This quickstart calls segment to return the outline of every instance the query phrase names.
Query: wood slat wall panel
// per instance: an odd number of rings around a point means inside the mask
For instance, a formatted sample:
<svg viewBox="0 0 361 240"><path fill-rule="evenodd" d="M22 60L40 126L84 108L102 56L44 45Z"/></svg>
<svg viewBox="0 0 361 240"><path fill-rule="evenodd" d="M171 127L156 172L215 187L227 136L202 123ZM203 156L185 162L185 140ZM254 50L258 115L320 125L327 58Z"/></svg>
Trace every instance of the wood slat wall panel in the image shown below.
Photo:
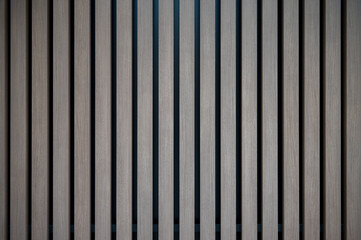
<svg viewBox="0 0 361 240"><path fill-rule="evenodd" d="M263 239L278 240L278 93L278 36L278 0L272 0L270 1L264 1L262 5L262 88L262 92L257 94L262 94L262 180L262 235Z"/></svg>
<svg viewBox="0 0 361 240"><path fill-rule="evenodd" d="M137 50L138 58L137 67L138 71L137 82L138 89L137 90L138 97L137 108L138 113L137 126L138 128L137 145L137 174L138 178L137 183L137 239L142 240L148 240L153 238L153 191L153 131L153 5L152 1L144 0L139 0L137 4L138 18L138 35Z"/></svg>
<svg viewBox="0 0 361 240"><path fill-rule="evenodd" d="M346 187L346 214L346 236L347 240L357 240L361 235L361 230L360 226L361 218L361 150L361 79L361 44L361 1L357 0L349 0L346 4L346 60L346 105L347 103L346 112Z"/></svg>
<svg viewBox="0 0 361 240"><path fill-rule="evenodd" d="M125 1L118 1L117 6L117 104L117 178L116 182L117 186L117 208L117 239L131 239L132 235L132 148L132 128L133 124L132 113L132 0L127 0Z"/></svg>
<svg viewBox="0 0 361 240"><path fill-rule="evenodd" d="M324 166L325 186L324 184L325 198L324 206L325 212L325 238L337 240L341 239L341 0L331 0L325 2L325 15L324 36L325 42L324 51L324 70L324 112L325 116L324 129Z"/></svg>
<svg viewBox="0 0 361 240"><path fill-rule="evenodd" d="M173 239L174 213L174 203L173 196L174 192L173 188L174 182L174 152L173 154L174 144L173 142L174 138L174 108L173 110L174 100L174 60L173 53L174 46L173 42L174 38L173 30L174 26L174 10L173 1L165 0L160 0L159 3L159 84L159 177L159 240L169 240Z"/></svg>
<svg viewBox="0 0 361 240"><path fill-rule="evenodd" d="M19 0L11 2L10 11L10 52L11 56L10 61L10 102L11 106L10 111L10 199L10 233L11 239L28 239L28 183L29 139L28 135L29 131L28 117L29 97L29 55L28 20L28 0Z"/></svg>
<svg viewBox="0 0 361 240"><path fill-rule="evenodd" d="M74 2L74 236L76 240L85 239L90 239L91 227L91 138L91 96L90 47L90 0L79 0Z"/></svg>
<svg viewBox="0 0 361 240"><path fill-rule="evenodd" d="M48 64L49 60L48 47L49 49L48 41L49 37L48 30L48 1L44 0L33 0L32 3L32 89L32 128L31 132L32 142L32 148L31 152L32 156L32 187L31 216L32 232L31 230L32 239L47 239L49 226L49 148L49 77Z"/></svg>
<svg viewBox="0 0 361 240"><path fill-rule="evenodd" d="M195 173L194 169L195 165L195 81L195 61L194 57L195 51L195 4L193 0L184 0L179 2L179 90L179 179L179 225L180 223L179 231L180 239L189 240L193 240L195 235L195 230L194 226L195 220Z"/></svg>
<svg viewBox="0 0 361 240"><path fill-rule="evenodd" d="M69 239L70 235L70 2L68 1L54 1L53 4L53 237L55 240L59 239Z"/></svg>
<svg viewBox="0 0 361 240"><path fill-rule="evenodd" d="M216 179L215 172L215 28L215 0L206 0L204 1L200 1L200 87L201 85L200 94L200 238L203 240L210 240L215 239L215 232L216 234L215 223L216 218L215 211L215 177Z"/></svg>
<svg viewBox="0 0 361 240"><path fill-rule="evenodd" d="M8 4L9 4L7 0L1 0L0 3L0 164L1 168L0 173L0 236L1 239L7 239L8 233L8 199L8 158L9 154L8 149L9 144L8 141L8 130L9 126L8 119L8 68L9 65L8 60L8 47L9 49L8 40Z"/></svg>
<svg viewBox="0 0 361 240"><path fill-rule="evenodd" d="M111 144L111 58L111 0L96 0L95 3L95 87L95 239L111 239Z"/></svg>
<svg viewBox="0 0 361 240"><path fill-rule="evenodd" d="M221 181L221 237L223 239L236 239L236 136L236 52L236 0L228 0L222 2L221 9L221 30L220 34L221 68L220 72L221 76L221 135Z"/></svg>
<svg viewBox="0 0 361 240"><path fill-rule="evenodd" d="M252 240L257 239L257 130L257 55L257 1L251 0L243 0L242 5L241 21L242 27L241 52L241 68L242 74L241 81L242 97L241 110L242 114L241 121L241 142L242 160L241 164L242 196L242 239L248 239Z"/></svg>
<svg viewBox="0 0 361 240"><path fill-rule="evenodd" d="M299 156L300 152L299 141L299 91L299 1L297 0L283 1L283 38L282 42L283 46L283 70L282 74L283 82L283 137L283 222L283 235L284 239L291 239L295 240L299 239L300 210L299 187Z"/></svg>
<svg viewBox="0 0 361 240"><path fill-rule="evenodd" d="M300 151L304 151L303 157L304 191L304 239L320 239L320 138L320 51L320 1L310 0L305 0L304 3L304 62L302 71L304 71L304 79L300 79L304 84L303 109L304 113L303 120L303 149Z"/></svg>

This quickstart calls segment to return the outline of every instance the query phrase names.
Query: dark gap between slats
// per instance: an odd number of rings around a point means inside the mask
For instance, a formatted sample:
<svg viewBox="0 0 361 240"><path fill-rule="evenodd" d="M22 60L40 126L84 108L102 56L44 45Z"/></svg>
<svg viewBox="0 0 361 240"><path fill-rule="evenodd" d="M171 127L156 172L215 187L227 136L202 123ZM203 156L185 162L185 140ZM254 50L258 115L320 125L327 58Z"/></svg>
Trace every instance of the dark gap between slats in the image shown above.
<svg viewBox="0 0 361 240"><path fill-rule="evenodd" d="M174 225L179 224L179 0L174 0L174 60L174 106L173 104L174 110L174 118L173 116L174 122ZM179 239L179 232L174 227L174 239L177 240Z"/></svg>
<svg viewBox="0 0 361 240"><path fill-rule="evenodd" d="M71 230L74 225L74 1L70 1L70 104L70 142L70 170L69 168L70 174L70 227L69 225L70 233L70 239L74 239L74 231Z"/></svg>
<svg viewBox="0 0 361 240"><path fill-rule="evenodd" d="M283 173L284 169L283 168L283 119L283 68L283 0L278 0L278 60L278 180L278 225L282 227L283 221ZM278 239L282 240L283 236L282 231L278 231Z"/></svg>
<svg viewBox="0 0 361 240"><path fill-rule="evenodd" d="M263 164L262 153L263 149L262 142L262 99L262 86L263 82L262 75L262 50L263 52L262 45L263 38L262 31L262 18L263 20L262 13L263 13L262 8L262 0L257 0L257 224L262 226L262 200L263 196L262 185L262 168ZM260 240L262 239L262 228L261 231L258 231L257 238Z"/></svg>
<svg viewBox="0 0 361 240"><path fill-rule="evenodd" d="M325 182L326 184L325 173L325 160L326 162L325 155L325 128L326 124L325 117L325 61L325 52L326 54L325 45L325 0L320 0L320 227L321 225L320 232L320 239L324 239L325 233L324 234L325 226L325 205L326 189Z"/></svg>
<svg viewBox="0 0 361 240"><path fill-rule="evenodd" d="M132 4L132 219L133 225L137 223L137 0L134 0ZM136 224L135 227L135 231L133 231L133 239L137 239L137 235L136 233L137 229Z"/></svg>
<svg viewBox="0 0 361 240"><path fill-rule="evenodd" d="M91 97L91 221L92 227L95 223L95 0L90 0L91 17L90 18L90 39L91 47L90 51L91 59ZM95 239L95 234L93 230L91 232L91 239Z"/></svg>
<svg viewBox="0 0 361 240"><path fill-rule="evenodd" d="M49 234L48 236L50 240L54 239L53 238L53 232L50 227L53 225L53 146L53 90L53 1L51 0L49 3L48 13L49 25L48 23L49 45L48 51L49 57L49 90L48 88L49 94L49 103L48 107L49 111L48 115L49 115L49 159L49 206Z"/></svg>
<svg viewBox="0 0 361 240"><path fill-rule="evenodd" d="M159 141L159 100L158 77L158 73L159 65L158 67L159 49L159 30L158 26L159 20L158 8L159 4L158 5L158 0L153 0L153 224L159 224L158 223L158 175ZM156 240L158 239L158 234L155 230L154 225L153 226L153 239Z"/></svg>
<svg viewBox="0 0 361 240"><path fill-rule="evenodd" d="M300 235L300 239L303 240L304 235L302 229L303 231L304 215L304 156L304 0L300 0L299 3L299 201L299 207L300 231L299 229Z"/></svg>
<svg viewBox="0 0 361 240"><path fill-rule="evenodd" d="M346 111L347 103L346 99L347 95L346 72L347 61L346 53L347 47L346 49L347 39L347 7L346 9L347 1L341 1L341 228L342 232L341 239L344 240L346 239L346 212L347 208L346 203L346 192L347 188L346 183L346 178L347 174L346 169L347 154L346 143L346 135L347 131L346 124Z"/></svg>
<svg viewBox="0 0 361 240"><path fill-rule="evenodd" d="M10 12L10 8L11 2L7 1L7 33L8 33L7 38L7 63L8 61L7 68L7 84L8 88L7 97L7 122L8 126L7 133L7 143L8 141L7 150L8 153L7 158L7 202L8 206L7 213L7 224L8 222L7 231L7 239L10 240L10 208L11 210L10 193L11 190L10 185L10 132L11 125L10 112L11 108L10 95L11 91L10 76L11 67L10 69L10 57L11 41L10 34L11 36Z"/></svg>
<svg viewBox="0 0 361 240"><path fill-rule="evenodd" d="M28 91L27 115L28 119L28 131L27 135L28 141L26 148L27 148L28 158L28 184L27 188L28 200L28 239L31 240L31 230L32 202L32 70L31 72L32 66L32 0L29 0L27 8L28 14L27 31L27 35L26 35L28 43L28 63L27 67L28 87L27 91Z"/></svg>
<svg viewBox="0 0 361 240"><path fill-rule="evenodd" d="M220 225L221 221L221 144L221 125L220 127L221 121L221 82L220 69L221 65L220 56L220 43L221 39L220 37L221 31L221 27L220 23L221 21L221 14L220 10L221 6L221 0L216 0L215 3L215 141L215 172L216 176L215 184L216 182L215 191L215 210L216 216L215 223ZM216 239L220 239L220 231L216 231Z"/></svg>

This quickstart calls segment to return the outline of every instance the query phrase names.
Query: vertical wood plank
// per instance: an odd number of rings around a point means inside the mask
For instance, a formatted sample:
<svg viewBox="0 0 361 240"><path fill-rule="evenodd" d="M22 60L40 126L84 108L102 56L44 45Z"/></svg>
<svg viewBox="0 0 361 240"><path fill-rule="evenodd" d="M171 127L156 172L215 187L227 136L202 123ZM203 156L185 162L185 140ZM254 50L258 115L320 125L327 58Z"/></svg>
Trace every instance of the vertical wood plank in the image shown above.
<svg viewBox="0 0 361 240"><path fill-rule="evenodd" d="M111 235L111 0L96 0L95 3L95 86L95 239L110 239Z"/></svg>
<svg viewBox="0 0 361 240"><path fill-rule="evenodd" d="M278 31L278 0L267 0L262 2L262 92L258 94L262 94L262 197L262 235L263 239L278 240L278 152L278 39L277 35Z"/></svg>
<svg viewBox="0 0 361 240"><path fill-rule="evenodd" d="M74 167L74 236L76 240L85 239L90 239L91 227L91 150L91 95L90 50L90 0L79 0L74 2L74 154L75 158Z"/></svg>
<svg viewBox="0 0 361 240"><path fill-rule="evenodd" d="M346 5L346 35L347 33L346 42L346 101L347 105L346 110L346 191L346 238L349 240L357 240L361 235L361 230L360 226L361 218L361 160L361 102L361 44L360 46L361 40L361 1L357 0L348 0Z"/></svg>
<svg viewBox="0 0 361 240"><path fill-rule="evenodd" d="M174 24L173 7L174 1L164 0L159 0L159 240L169 240L173 239L174 213L173 188L174 162L173 145L174 119L173 121L174 113L173 109L174 101L174 90L173 86L174 82L174 56L173 42L174 38L173 32Z"/></svg>
<svg viewBox="0 0 361 240"><path fill-rule="evenodd" d="M283 174L283 235L284 239L291 239L295 240L299 239L299 226L300 222L299 211L299 129L299 43L299 0L283 1L283 89Z"/></svg>
<svg viewBox="0 0 361 240"><path fill-rule="evenodd" d="M33 0L32 3L32 88L32 128L31 132L32 142L32 195L32 207L31 216L32 220L31 224L32 228L31 234L33 239L48 239L49 219L48 213L49 209L48 202L49 204L49 183L49 131L49 107L48 105L49 97L48 89L49 91L48 52L48 41L49 37L48 30L48 1L44 0Z"/></svg>
<svg viewBox="0 0 361 240"><path fill-rule="evenodd" d="M138 150L137 157L137 174L138 178L137 185L137 219L138 223L137 227L138 237L139 240L148 240L153 238L153 198L152 194L153 182L153 99L153 5L152 1L146 0L139 0L137 5L138 17L137 23L138 35L137 51L138 57L137 67L138 71L137 81L138 113L137 126L138 124L137 137Z"/></svg>
<svg viewBox="0 0 361 240"><path fill-rule="evenodd" d="M11 28L10 30L11 34L10 39L11 44L10 49L11 54L10 67L10 101L11 105L10 114L10 199L11 206L10 213L10 235L12 239L28 239L28 146L28 109L29 105L28 100L28 75L29 71L28 58L28 0L20 0L11 2L10 19Z"/></svg>
<svg viewBox="0 0 361 240"><path fill-rule="evenodd" d="M8 119L8 61L8 47L9 49L8 40L8 0L1 0L0 3L0 164L1 168L0 173L0 236L1 239L7 239L8 237L8 195L8 145L8 130L9 126Z"/></svg>
<svg viewBox="0 0 361 240"><path fill-rule="evenodd" d="M200 2L200 87L201 85L200 94L200 216L200 235L202 240L210 240L215 239L215 154L215 0L206 0Z"/></svg>
<svg viewBox="0 0 361 240"><path fill-rule="evenodd" d="M241 67L242 71L242 121L241 125L242 137L242 208L242 239L257 239L257 1L251 0L244 0L242 3L242 57L241 55L242 65Z"/></svg>
<svg viewBox="0 0 361 240"><path fill-rule="evenodd" d="M193 240L195 235L194 222L195 224L195 199L194 195L195 187L195 178L194 174L195 160L195 137L194 133L195 119L195 64L194 60L195 44L195 10L194 8L195 4L193 0L184 0L179 2L179 178L179 195L180 193L179 205L180 239L189 240Z"/></svg>
<svg viewBox="0 0 361 240"><path fill-rule="evenodd" d="M325 239L341 240L341 0L330 0L325 2L325 28L324 37L325 41L324 64L324 79L325 115L324 130L325 143L324 156L325 166L324 170L325 176L325 224Z"/></svg>
<svg viewBox="0 0 361 240"><path fill-rule="evenodd" d="M117 1L117 87L117 170L117 208L117 239L132 239L132 123L132 39L132 0Z"/></svg>
<svg viewBox="0 0 361 240"><path fill-rule="evenodd" d="M304 171L304 229L304 239L320 239L320 1L316 0L305 0L304 3L304 65L304 79L300 80L304 82L304 94L303 98L304 104L304 123L304 135L303 139L304 153L303 165Z"/></svg>
<svg viewBox="0 0 361 240"><path fill-rule="evenodd" d="M53 237L55 240L59 239L69 239L70 235L70 1L65 1L55 0L53 3Z"/></svg>
<svg viewBox="0 0 361 240"><path fill-rule="evenodd" d="M221 176L221 239L236 239L236 0L226 0L221 3L221 34L220 38L221 48L221 67L220 71L221 77L221 170L220 168Z"/></svg>

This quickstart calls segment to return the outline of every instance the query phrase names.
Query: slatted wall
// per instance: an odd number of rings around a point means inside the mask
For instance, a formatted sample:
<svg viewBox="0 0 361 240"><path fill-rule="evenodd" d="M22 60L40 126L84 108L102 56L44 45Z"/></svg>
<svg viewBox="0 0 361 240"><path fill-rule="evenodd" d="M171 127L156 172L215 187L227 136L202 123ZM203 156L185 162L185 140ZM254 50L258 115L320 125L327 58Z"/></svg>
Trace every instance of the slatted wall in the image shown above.
<svg viewBox="0 0 361 240"><path fill-rule="evenodd" d="M0 239L137 239L184 240L241 239L245 240L262 239L332 239L356 240L361 238L361 0L56 0L0 0Z"/></svg>

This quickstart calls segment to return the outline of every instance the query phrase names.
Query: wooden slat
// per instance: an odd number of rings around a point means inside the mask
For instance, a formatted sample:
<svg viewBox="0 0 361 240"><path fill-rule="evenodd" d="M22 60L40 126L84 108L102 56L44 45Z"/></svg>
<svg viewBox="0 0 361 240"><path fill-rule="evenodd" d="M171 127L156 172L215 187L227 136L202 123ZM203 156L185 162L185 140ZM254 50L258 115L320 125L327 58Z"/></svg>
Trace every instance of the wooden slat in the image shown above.
<svg viewBox="0 0 361 240"><path fill-rule="evenodd" d="M55 240L59 239L69 239L70 235L70 5L69 1L54 1L53 4L53 237Z"/></svg>
<svg viewBox="0 0 361 240"><path fill-rule="evenodd" d="M304 0L304 7L304 69L300 70L304 72L304 79L300 79L304 84L303 109L304 110L303 123L304 134L303 139L304 152L302 162L303 160L304 178L303 176L304 184L304 229L304 239L320 239L320 1L310 0Z"/></svg>
<svg viewBox="0 0 361 240"><path fill-rule="evenodd" d="M174 72L173 43L174 37L173 33L174 19L173 15L174 11L173 6L174 1L164 0L160 0L159 3L159 83L159 177L159 240L169 240L173 239L174 214L173 187L174 164L173 143L174 113L173 115L174 95L173 85L174 81Z"/></svg>
<svg viewBox="0 0 361 240"><path fill-rule="evenodd" d="M262 181L262 235L263 239L275 240L278 239L278 155L278 39L277 35L278 31L278 0L263 1L262 8L262 91L258 94L262 94Z"/></svg>
<svg viewBox="0 0 361 240"><path fill-rule="evenodd" d="M96 0L95 3L95 87L95 239L111 239L111 0Z"/></svg>
<svg viewBox="0 0 361 240"><path fill-rule="evenodd" d="M137 183L137 239L142 240L148 240L153 238L153 198L152 194L153 182L153 98L153 5L152 1L146 0L139 0L137 7L138 16L137 28L138 34L137 51L138 57L137 67L138 71L137 82L138 89L137 90L137 106L138 111L137 126L138 127L137 134L137 174L138 178Z"/></svg>
<svg viewBox="0 0 361 240"><path fill-rule="evenodd" d="M361 229L360 225L361 221L361 147L361 76L361 44L361 1L357 0L348 0L346 6L346 35L347 33L346 42L346 105L347 103L346 112L346 236L347 240L355 240L360 238L361 234Z"/></svg>
<svg viewBox="0 0 361 240"><path fill-rule="evenodd" d="M195 178L194 174L195 160L195 137L194 133L195 119L194 115L195 113L195 64L194 56L195 42L195 37L194 33L195 27L195 13L193 0L184 0L179 2L179 178L180 176L179 185L179 218L180 227L179 231L180 239L189 240L193 240L195 235L194 222L195 224L195 199L194 195L195 187Z"/></svg>
<svg viewBox="0 0 361 240"><path fill-rule="evenodd" d="M91 111L91 96L90 55L90 0L79 0L74 2L74 157L74 233L75 239L90 239L91 227L91 174Z"/></svg>
<svg viewBox="0 0 361 240"><path fill-rule="evenodd" d="M299 209L299 144L299 91L299 0L291 0L283 2L283 71L283 119L283 204L283 235L284 239L291 239L295 240L299 239L299 226L300 222Z"/></svg>
<svg viewBox="0 0 361 240"><path fill-rule="evenodd" d="M0 173L0 236L1 239L7 239L8 235L8 176L8 129L9 127L8 118L8 60L8 0L2 0L0 3L0 164L1 168Z"/></svg>
<svg viewBox="0 0 361 240"><path fill-rule="evenodd" d="M236 0L228 0L222 2L221 11L220 27L221 31L220 34L221 68L220 72L221 76L221 160L221 170L220 168L221 177L221 239L236 239L236 154Z"/></svg>
<svg viewBox="0 0 361 240"><path fill-rule="evenodd" d="M48 239L49 209L49 190L49 126L49 93L48 48L48 1L44 0L33 0L32 3L32 88L32 128L31 132L32 142L32 148L31 152L32 156L32 202L31 220L32 232L31 230L32 239Z"/></svg>
<svg viewBox="0 0 361 240"><path fill-rule="evenodd" d="M132 124L133 126L132 119L132 0L127 0L125 1L118 1L117 6L117 165L117 201L117 239L132 239Z"/></svg>
<svg viewBox="0 0 361 240"><path fill-rule="evenodd" d="M200 216L200 235L202 240L210 240L215 239L215 0L200 1L200 87L201 85L200 94Z"/></svg>
<svg viewBox="0 0 361 240"><path fill-rule="evenodd" d="M242 144L242 172L241 170L242 181L242 239L257 239L257 1L251 0L244 0L242 3L242 42L241 40L242 48L241 65L242 73L242 111L242 119L241 126L242 136L241 140Z"/></svg>
<svg viewBox="0 0 361 240"><path fill-rule="evenodd" d="M324 37L325 41L324 64L324 100L325 118L324 129L325 145L324 153L325 197L325 239L341 240L341 0L330 0L325 2L325 33Z"/></svg>
<svg viewBox="0 0 361 240"><path fill-rule="evenodd" d="M11 106L10 113L10 199L11 206L10 213L10 235L12 239L28 239L28 164L28 113L28 87L29 83L28 75L29 71L28 58L28 0L20 0L11 2L10 19L11 28L10 30L11 34L10 39L11 44L10 49L11 54L10 67L10 102Z"/></svg>

